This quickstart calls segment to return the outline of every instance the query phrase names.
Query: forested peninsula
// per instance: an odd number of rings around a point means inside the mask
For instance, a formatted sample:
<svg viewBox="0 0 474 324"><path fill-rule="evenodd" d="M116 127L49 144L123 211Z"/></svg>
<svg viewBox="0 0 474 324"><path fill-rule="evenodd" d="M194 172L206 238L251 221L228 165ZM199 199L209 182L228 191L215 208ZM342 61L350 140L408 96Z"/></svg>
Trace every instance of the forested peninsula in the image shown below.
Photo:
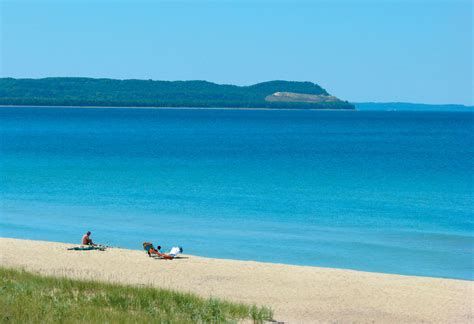
<svg viewBox="0 0 474 324"><path fill-rule="evenodd" d="M329 94L325 89L311 82L273 81L265 82L247 86L225 85L217 84L205 81L170 81L102 79L69 77L58 77L56 78L28 79L0 78L0 105L25 106L87 106L110 107L185 107L208 108L260 108L291 109L335 109L350 110L355 109L353 105Z"/></svg>

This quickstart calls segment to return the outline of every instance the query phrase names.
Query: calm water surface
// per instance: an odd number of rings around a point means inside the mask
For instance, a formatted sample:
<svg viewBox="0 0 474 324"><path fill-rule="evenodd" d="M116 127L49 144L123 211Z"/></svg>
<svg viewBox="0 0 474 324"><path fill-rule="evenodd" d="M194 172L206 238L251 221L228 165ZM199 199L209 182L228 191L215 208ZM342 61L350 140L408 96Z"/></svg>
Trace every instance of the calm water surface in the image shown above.
<svg viewBox="0 0 474 324"><path fill-rule="evenodd" d="M358 112L197 110L17 108L0 108L1 236L78 243L84 231L91 230L96 241L139 250L143 241L152 241L166 247L182 245L187 253L218 258L227 258L343 268L392 273L459 278L473 280L474 219L473 184L473 113Z"/></svg>

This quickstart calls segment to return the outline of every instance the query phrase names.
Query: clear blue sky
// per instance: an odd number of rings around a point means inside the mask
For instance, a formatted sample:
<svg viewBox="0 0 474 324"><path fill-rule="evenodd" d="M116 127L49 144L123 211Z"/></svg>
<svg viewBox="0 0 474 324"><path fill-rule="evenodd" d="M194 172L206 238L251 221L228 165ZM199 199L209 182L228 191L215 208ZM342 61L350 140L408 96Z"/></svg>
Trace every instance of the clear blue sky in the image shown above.
<svg viewBox="0 0 474 324"><path fill-rule="evenodd" d="M201 79L215 82L245 85L275 79L314 81L335 95L350 101L392 101L473 104L473 9L471 0L445 0L301 1L268 1L264 0L206 1L202 0L186 1L45 1L1 1L1 76L17 77L77 76L171 80L190 80Z"/></svg>

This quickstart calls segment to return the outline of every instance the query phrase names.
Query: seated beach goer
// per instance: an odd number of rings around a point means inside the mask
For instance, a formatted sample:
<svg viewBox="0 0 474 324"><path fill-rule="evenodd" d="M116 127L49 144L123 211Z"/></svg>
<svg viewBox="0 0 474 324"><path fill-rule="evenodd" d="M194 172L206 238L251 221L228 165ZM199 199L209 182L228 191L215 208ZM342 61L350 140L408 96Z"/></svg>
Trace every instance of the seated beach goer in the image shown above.
<svg viewBox="0 0 474 324"><path fill-rule="evenodd" d="M95 246L96 244L95 245L90 237L91 233L89 230L82 238L82 245L88 245Z"/></svg>
<svg viewBox="0 0 474 324"><path fill-rule="evenodd" d="M152 243L148 242L144 242L143 245L144 249L146 250L149 257L153 256L151 255L153 254L158 256L164 259L169 260L171 260L175 257L164 253L161 253L160 248L161 250L161 246L157 246L156 250L155 248L154 248Z"/></svg>

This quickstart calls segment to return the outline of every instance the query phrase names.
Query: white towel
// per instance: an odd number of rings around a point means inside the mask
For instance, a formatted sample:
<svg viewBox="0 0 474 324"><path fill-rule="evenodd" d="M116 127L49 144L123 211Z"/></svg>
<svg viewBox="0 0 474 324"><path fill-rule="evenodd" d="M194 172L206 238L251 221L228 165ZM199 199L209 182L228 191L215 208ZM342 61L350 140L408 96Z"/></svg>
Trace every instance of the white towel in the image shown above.
<svg viewBox="0 0 474 324"><path fill-rule="evenodd" d="M173 256L174 257L181 253L181 248L179 247L172 247L169 253L169 255Z"/></svg>

